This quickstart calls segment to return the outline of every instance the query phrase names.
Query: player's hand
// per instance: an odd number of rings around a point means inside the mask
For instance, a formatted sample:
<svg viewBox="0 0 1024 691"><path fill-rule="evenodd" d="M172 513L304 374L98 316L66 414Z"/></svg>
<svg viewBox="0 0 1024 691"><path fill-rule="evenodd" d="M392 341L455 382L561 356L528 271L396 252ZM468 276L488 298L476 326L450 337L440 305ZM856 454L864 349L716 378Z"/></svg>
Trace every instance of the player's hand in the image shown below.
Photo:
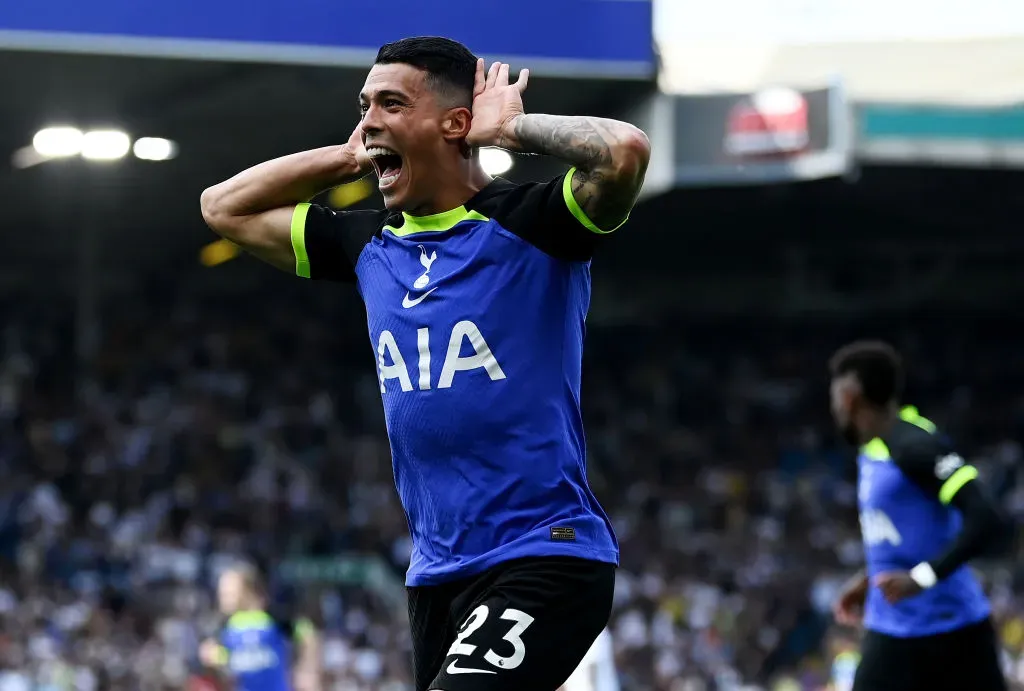
<svg viewBox="0 0 1024 691"><path fill-rule="evenodd" d="M210 668L219 668L222 666L220 658L221 654L220 645L214 639L206 639L201 644L199 650L199 658L203 665Z"/></svg>
<svg viewBox="0 0 1024 691"><path fill-rule="evenodd" d="M362 140L361 124L356 126L345 147L348 154L352 156L353 161L361 173L367 174L373 170L371 159L367 153Z"/></svg>
<svg viewBox="0 0 1024 691"><path fill-rule="evenodd" d="M509 64L494 62L485 74L485 62L481 58L477 64L472 111L473 116L471 129L466 139L467 144L472 147L496 146L515 150L515 120L524 113L522 95L528 84L529 70L523 69L515 83L509 84Z"/></svg>
<svg viewBox="0 0 1024 691"><path fill-rule="evenodd" d="M866 574L858 574L844 585L833 607L833 614L835 619L840 625L858 627L862 621L864 608L869 582Z"/></svg>
<svg viewBox="0 0 1024 691"><path fill-rule="evenodd" d="M873 581L875 586L879 588L885 598L890 604L894 604L902 600L919 594L923 589L911 577L908 572L886 572L876 575Z"/></svg>

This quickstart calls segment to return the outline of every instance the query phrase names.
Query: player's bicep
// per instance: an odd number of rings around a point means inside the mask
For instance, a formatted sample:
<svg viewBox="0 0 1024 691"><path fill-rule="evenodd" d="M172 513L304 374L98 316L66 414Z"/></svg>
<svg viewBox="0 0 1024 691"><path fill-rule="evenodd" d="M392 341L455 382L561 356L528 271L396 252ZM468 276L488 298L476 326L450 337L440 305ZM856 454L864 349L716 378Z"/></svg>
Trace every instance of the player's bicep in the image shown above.
<svg viewBox="0 0 1024 691"><path fill-rule="evenodd" d="M939 459L936 465L936 472L941 472L944 478L938 492L940 502L947 505L954 502L964 488L978 478L979 473L976 467L968 463L956 453L951 453Z"/></svg>
<svg viewBox="0 0 1024 691"><path fill-rule="evenodd" d="M942 504L949 505L963 487L977 479L978 475L977 469L951 448L924 447L902 454L898 461L901 468L907 476L931 495L936 497Z"/></svg>
<svg viewBox="0 0 1024 691"><path fill-rule="evenodd" d="M223 216L216 213L204 212L206 221L210 228L227 240L233 242L244 250L262 260L282 270L290 270L294 263L294 257L290 235L291 221L295 207L289 206L246 216Z"/></svg>
<svg viewBox="0 0 1024 691"><path fill-rule="evenodd" d="M522 186L507 201L498 220L520 237L550 255L568 261L589 261L601 240L620 226L625 220L604 230L593 222L577 200L573 188L577 173L574 168L563 175L544 183L532 183Z"/></svg>
<svg viewBox="0 0 1024 691"><path fill-rule="evenodd" d="M599 171L587 172L573 168L566 176L563 183L563 200L575 219L590 232L597 235L609 234L617 230L626 222L639 194L643 178L610 179Z"/></svg>

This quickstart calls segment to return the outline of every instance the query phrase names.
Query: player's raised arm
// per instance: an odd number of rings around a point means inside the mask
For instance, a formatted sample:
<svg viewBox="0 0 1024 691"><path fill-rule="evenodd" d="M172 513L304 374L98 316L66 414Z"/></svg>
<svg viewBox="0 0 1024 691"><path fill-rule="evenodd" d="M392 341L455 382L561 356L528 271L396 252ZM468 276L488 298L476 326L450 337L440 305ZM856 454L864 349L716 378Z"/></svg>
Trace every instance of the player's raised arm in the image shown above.
<svg viewBox="0 0 1024 691"><path fill-rule="evenodd" d="M283 270L293 271L296 265L296 255L292 240L292 222L296 206L311 199L317 193L363 176L372 168L360 141L360 132L358 127L347 144L325 147L286 156L256 165L219 184L205 190L201 197L201 207L204 219L214 231L261 259Z"/></svg>
<svg viewBox="0 0 1024 691"><path fill-rule="evenodd" d="M296 647L295 667L294 671L296 691L322 691L322 648L319 635L314 625L308 619L302 618L297 621L294 626L293 636Z"/></svg>
<svg viewBox="0 0 1024 691"><path fill-rule="evenodd" d="M639 194L650 158L651 149L649 139L642 130L628 123L599 117L528 114L523 113L522 95L527 85L529 73L523 69L516 83L509 85L509 65L495 62L485 76L483 61L479 61L477 71L477 83L473 105L473 128L467 141L474 146L496 146L523 153L551 155L575 167L571 182L571 195L594 232L611 232L625 221Z"/></svg>
<svg viewBox="0 0 1024 691"><path fill-rule="evenodd" d="M634 126L624 122L597 117L524 114L515 121L515 149L527 153L541 153L559 158L576 168L572 178L572 195L586 216L600 231L611 232L625 221L639 194L650 158L650 144L645 133Z"/></svg>

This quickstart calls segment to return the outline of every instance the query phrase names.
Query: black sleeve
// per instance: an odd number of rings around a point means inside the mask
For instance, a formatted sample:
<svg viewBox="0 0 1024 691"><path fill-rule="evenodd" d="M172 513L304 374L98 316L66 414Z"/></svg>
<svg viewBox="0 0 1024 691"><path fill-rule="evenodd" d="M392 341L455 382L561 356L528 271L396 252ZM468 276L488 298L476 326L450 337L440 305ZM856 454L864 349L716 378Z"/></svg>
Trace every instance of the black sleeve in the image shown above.
<svg viewBox="0 0 1024 691"><path fill-rule="evenodd" d="M571 181L575 168L545 183L529 183L518 186L502 199L494 213L495 219L506 228L551 256L568 261L589 261L602 237L621 227L602 230L591 222L572 194Z"/></svg>
<svg viewBox="0 0 1024 691"><path fill-rule="evenodd" d="M960 490L977 477L977 470L966 462L942 436L921 431L892 444L892 459L904 475L931 496L948 505Z"/></svg>
<svg viewBox="0 0 1024 691"><path fill-rule="evenodd" d="M296 621L290 617L283 617L275 616L274 621L277 628L283 637L287 640L295 638L297 627Z"/></svg>
<svg viewBox="0 0 1024 691"><path fill-rule="evenodd" d="M926 439L917 440L892 458L908 478L943 504L953 506L961 512L963 521L961 530L955 539L938 555L929 561L938 579L945 578L972 559L990 550L1000 540L1006 526L995 504L977 481L978 472L948 445L933 435Z"/></svg>
<svg viewBox="0 0 1024 691"><path fill-rule="evenodd" d="M276 627L280 633L286 640L301 641L306 639L316 628L308 618L299 616L289 616L282 610L278 609L270 613Z"/></svg>
<svg viewBox="0 0 1024 691"><path fill-rule="evenodd" d="M1009 525L987 493L982 485L976 482L970 482L962 487L951 500L951 504L960 510L963 518L962 528L956 539L938 556L929 561L939 580L945 578L970 560L987 553L994 551L994 547L1004 543L1008 532Z"/></svg>
<svg viewBox="0 0 1024 691"><path fill-rule="evenodd" d="M351 282L355 281L354 267L362 250L383 225L387 212L367 210L334 212L331 208L307 203L297 206L293 215L291 229L291 240L296 259L296 275L307 278Z"/></svg>

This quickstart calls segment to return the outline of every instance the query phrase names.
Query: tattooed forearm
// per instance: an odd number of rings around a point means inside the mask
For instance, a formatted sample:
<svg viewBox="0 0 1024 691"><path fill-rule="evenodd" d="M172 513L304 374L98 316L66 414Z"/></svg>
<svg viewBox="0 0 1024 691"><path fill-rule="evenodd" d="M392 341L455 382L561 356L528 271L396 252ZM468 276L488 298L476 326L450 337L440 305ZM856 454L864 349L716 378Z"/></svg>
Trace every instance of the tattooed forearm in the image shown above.
<svg viewBox="0 0 1024 691"><path fill-rule="evenodd" d="M643 132L626 123L602 118L525 114L516 119L513 137L503 145L520 152L551 155L577 168L572 180L573 196L592 222L602 229L615 227L627 216L636 199L642 184L650 154L649 142Z"/></svg>
<svg viewBox="0 0 1024 691"><path fill-rule="evenodd" d="M608 166L612 161L611 143L615 141L611 132L602 132L601 120L597 118L556 116L539 114L529 114L518 117L515 124L515 148L521 152L549 155L559 158L579 168L591 169L603 165Z"/></svg>

